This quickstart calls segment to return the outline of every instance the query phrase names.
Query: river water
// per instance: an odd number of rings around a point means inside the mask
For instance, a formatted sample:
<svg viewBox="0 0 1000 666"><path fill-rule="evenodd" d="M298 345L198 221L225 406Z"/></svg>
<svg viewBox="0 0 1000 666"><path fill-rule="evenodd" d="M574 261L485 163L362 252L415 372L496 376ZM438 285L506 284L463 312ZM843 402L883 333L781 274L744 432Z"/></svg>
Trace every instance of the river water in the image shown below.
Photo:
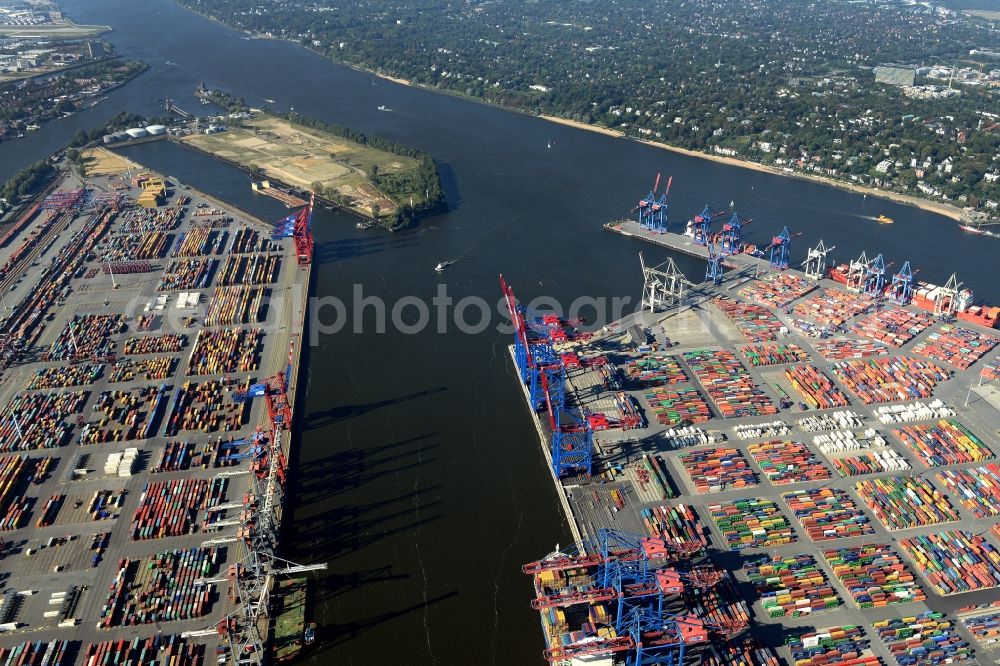
<svg viewBox="0 0 1000 666"><path fill-rule="evenodd" d="M53 123L17 142L0 144L0 180L64 145L79 127L92 127L122 109L154 116L164 96L199 114L193 91L202 81L261 105L273 98L274 105L391 138L430 152L439 162L451 210L405 233L357 232L350 217L318 211L314 292L339 297L352 309L356 286L391 305L408 296L429 302L442 287L453 300L480 295L496 306L501 271L525 300L545 295L565 304L578 296L639 298L641 283L637 252L659 261L665 254L600 229L603 222L623 215L647 192L656 173L673 174L671 205L675 219L685 219L708 201L723 209L731 199L752 222L749 239L765 245L786 223L795 233L793 258L822 236L840 258L882 250L890 261L911 260L923 279L942 283L954 269L979 296L996 302L1000 293L992 268L999 240L969 236L941 216L807 182L708 162L387 81L337 65L290 43L248 38L161 0L63 0L64 8L75 21L113 25L109 38L124 55L148 61L152 69L94 109ZM492 328L474 336L456 330L376 333L373 306L363 315L364 332L323 335L306 352L306 389L296 447L286 556L295 561L327 561L330 569L318 583L314 615L321 628L311 662L346 664L537 664L542 646L536 615L529 607L530 585L519 566L569 537L506 351L509 338ZM273 220L287 213L277 202L251 194L245 174L162 141L129 149L132 158ZM704 267L681 257L682 269L700 280ZM896 225L882 227L870 219L882 213L896 218ZM432 269L443 258L457 262L441 275Z"/></svg>

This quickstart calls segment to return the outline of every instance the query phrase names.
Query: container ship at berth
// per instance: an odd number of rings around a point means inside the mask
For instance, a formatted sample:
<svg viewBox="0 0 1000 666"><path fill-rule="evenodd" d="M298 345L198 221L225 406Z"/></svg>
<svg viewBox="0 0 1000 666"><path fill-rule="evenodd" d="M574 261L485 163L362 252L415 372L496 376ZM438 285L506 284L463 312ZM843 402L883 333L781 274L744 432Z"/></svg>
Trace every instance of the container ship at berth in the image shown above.
<svg viewBox="0 0 1000 666"><path fill-rule="evenodd" d="M982 303L975 303L972 290L962 289L958 294L955 310L955 315L957 319L989 328L1000 328L1000 307ZM917 280L912 299L912 305L929 312L935 312L935 305L941 286ZM828 276L831 280L850 287L850 274L851 270L849 264L841 264L829 270Z"/></svg>

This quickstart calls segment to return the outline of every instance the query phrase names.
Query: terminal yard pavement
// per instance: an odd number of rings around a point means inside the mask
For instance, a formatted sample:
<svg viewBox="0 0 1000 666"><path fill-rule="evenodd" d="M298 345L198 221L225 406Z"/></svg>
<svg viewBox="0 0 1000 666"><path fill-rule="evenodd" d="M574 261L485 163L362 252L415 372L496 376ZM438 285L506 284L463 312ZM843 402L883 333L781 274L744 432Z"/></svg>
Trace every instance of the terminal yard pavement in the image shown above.
<svg viewBox="0 0 1000 666"><path fill-rule="evenodd" d="M185 207L176 227L162 231L172 236L170 247L148 261L158 270L114 276L103 270L102 256L111 246L109 239L120 236L120 215L84 259L65 298L51 306L40 335L3 374L0 390L0 458L57 459L41 483L28 483L26 476L13 481L12 493L26 499L27 511L18 528L0 533L7 548L0 562L0 574L7 589L18 594L20 601L5 619L17 628L0 634L0 648L9 648L26 641L70 640L69 656L81 653L90 643L211 628L230 611L228 582L211 585L209 610L201 617L101 629L97 627L121 558L143 558L170 550L198 548L207 540L236 534L236 524L215 530L208 522L238 521L250 461L220 461L219 441L243 438L268 419L261 398L244 407L236 430L181 430L175 437L164 436L176 393L187 382L214 382L223 388L211 398L231 407L236 389L286 369L291 344L298 345L309 272L297 265L289 239L280 241L277 250L281 257L275 281L265 286L268 323L253 314L228 330L265 329L255 351L218 352L211 363L195 366L200 375L188 375L190 353L200 330L210 333L221 329L205 328L202 319L221 270L212 275L212 286L202 289L199 309L177 310L177 290L157 291L180 235L205 225L229 236L215 257L225 264L235 233L241 229L254 230L268 240L272 226L228 208L179 183L170 183L166 207ZM229 509L207 513L203 507L186 516L196 531L170 530L171 536L134 541L132 523L147 483L173 483L185 480L226 482L225 495L212 501ZM70 439L57 449L23 450L18 430L26 434L36 425L26 417L19 423L5 407L17 394L38 395L85 391L85 403L79 413L62 419L71 429ZM2 285L5 316L38 288L50 263L100 211L90 203L43 239ZM122 315L124 326L111 332L106 342L116 359L42 360L75 317ZM103 159L104 169L84 180L70 173L58 185L60 192L86 186L102 202L116 193L134 201L138 191L119 169L124 165ZM166 399L154 413L130 414L117 401L106 413L95 409L103 391L131 393L166 385ZM97 379L74 386L27 390L38 369L68 368L104 363ZM187 339L179 352L126 356L122 352L127 339L176 332ZM189 441L195 454L207 452L196 467L154 474L168 441ZM110 383L114 362L123 359L139 362L152 358L171 359L169 376L150 380L143 374L121 373L125 381ZM70 616L72 627L56 627L59 617L44 617L61 606L47 603L75 587L83 591ZM244 558L242 542L215 545L221 555L217 568L199 575L225 577L226 566ZM106 458L133 448L139 451L130 475L105 474ZM132 435L128 440L82 445L78 441L84 427L113 436ZM51 212L44 212L0 253L0 265ZM91 345L86 330L78 329L62 355L72 357ZM50 496L65 496L50 525L37 526ZM86 512L98 492L116 498L96 519ZM217 640L211 636L194 642L208 642L205 658L211 660ZM94 567L94 535L105 535L98 542L104 546ZM156 299L167 296L166 306L158 311ZM9 503L17 499L9 492L3 499ZM132 164L132 176L142 169ZM53 369L47 376L61 376Z"/></svg>

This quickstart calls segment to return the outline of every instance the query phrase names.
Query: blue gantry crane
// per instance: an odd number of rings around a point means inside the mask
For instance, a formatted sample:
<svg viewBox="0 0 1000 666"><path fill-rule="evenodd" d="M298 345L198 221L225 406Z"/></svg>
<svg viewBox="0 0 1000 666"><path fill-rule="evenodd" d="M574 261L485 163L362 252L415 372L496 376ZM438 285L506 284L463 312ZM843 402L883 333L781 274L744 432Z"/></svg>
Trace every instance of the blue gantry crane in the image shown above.
<svg viewBox="0 0 1000 666"><path fill-rule="evenodd" d="M500 275L501 285L515 331L515 360L520 378L527 390L530 403L535 412L546 408L552 437L551 452L553 470L558 477L573 472L589 475L592 467L593 433L606 430L635 428L641 425L642 417L625 394L617 396L618 418L609 418L603 413L589 413L580 409L570 409L566 404L565 388L568 370L585 367L598 367L607 361L601 358L581 359L575 352L556 352L556 344L590 338L590 333L572 330L574 323L552 314L542 314L531 312L518 303L513 290Z"/></svg>
<svg viewBox="0 0 1000 666"><path fill-rule="evenodd" d="M750 224L753 220L746 220L740 216L737 212L734 212L730 219L724 224L722 229L721 248L722 253L727 254L736 254L741 252L742 238L742 228Z"/></svg>
<svg viewBox="0 0 1000 666"><path fill-rule="evenodd" d="M769 246L770 254L769 262L771 267L783 270L788 268L789 264L789 259L791 235L786 225L779 235L773 237L771 245Z"/></svg>
<svg viewBox="0 0 1000 666"><path fill-rule="evenodd" d="M293 238L298 264L304 266L311 263L313 256L314 242L311 230L312 213L314 206L315 195L313 193L307 206L275 223L275 227L272 231L272 240L278 240L285 238Z"/></svg>
<svg viewBox="0 0 1000 666"><path fill-rule="evenodd" d="M587 544L581 545L576 555L557 552L540 561L524 565L523 572L533 575L570 570L588 571L587 582L565 589L551 582L542 584L536 579L537 598L532 601L532 607L541 611L584 604L613 603L616 609L612 620L615 631L608 637L591 635L570 644L557 644L544 652L550 662L560 662L577 656L622 654L626 664L636 666L655 664L681 666L687 647L707 643L710 632L726 636L734 635L746 629L746 623L737 619L721 624L690 614L677 615L669 611L667 601L684 594L687 588L699 590L698 595L720 583L726 577L723 571L711 566L692 567L685 561L703 549L703 545L693 542L678 543L672 540L631 534L602 527ZM677 564L666 564L674 556L678 557Z"/></svg>
<svg viewBox="0 0 1000 666"><path fill-rule="evenodd" d="M656 192L661 176L658 172L653 187L647 195L639 201L633 212L638 212L638 223L645 228L650 228L649 219L652 212L652 208L656 201Z"/></svg>
<svg viewBox="0 0 1000 666"><path fill-rule="evenodd" d="M864 287L864 292L872 295L879 296L883 294L885 284L886 264L883 256L880 252L876 257L869 262L865 270Z"/></svg>
<svg viewBox="0 0 1000 666"><path fill-rule="evenodd" d="M531 407L537 411L545 405L545 397L542 391L541 373L543 369L558 365L559 360L549 336L529 335L524 310L517 302L513 291L500 275L501 286L508 308L515 334L514 348L516 364L520 378L527 388Z"/></svg>
<svg viewBox="0 0 1000 666"><path fill-rule="evenodd" d="M912 300L914 280L914 271L912 271L910 262L906 260L898 273L893 276L890 294L890 300L901 305L905 305Z"/></svg>
<svg viewBox="0 0 1000 666"><path fill-rule="evenodd" d="M668 222L668 212L667 201L672 182L672 176L670 176L663 194L654 202L650 211L648 228L657 233L666 233Z"/></svg>
<svg viewBox="0 0 1000 666"><path fill-rule="evenodd" d="M668 220L667 213L667 201L672 181L672 175L668 180L665 190L658 198L656 194L662 176L658 172L653 188L646 197L640 200L634 211L638 211L638 223L644 228L651 232L666 233Z"/></svg>
<svg viewBox="0 0 1000 666"><path fill-rule="evenodd" d="M724 211L713 212L707 203L702 211L691 219L690 225L695 244L706 245L711 241L711 224L714 219L724 214Z"/></svg>
<svg viewBox="0 0 1000 666"><path fill-rule="evenodd" d="M254 433L244 438L228 442L224 442L219 445L220 454L222 459L228 462L241 460L246 458L250 458L255 460L264 456L267 452L267 447L265 442L267 435L261 429L257 429ZM247 447L241 451L241 447ZM230 454L230 451L236 451Z"/></svg>
<svg viewBox="0 0 1000 666"><path fill-rule="evenodd" d="M723 273L724 269L722 261L724 256L721 252L717 251L713 242L709 242L707 246L708 253L705 277L705 281L710 281L715 285L720 285L723 280Z"/></svg>

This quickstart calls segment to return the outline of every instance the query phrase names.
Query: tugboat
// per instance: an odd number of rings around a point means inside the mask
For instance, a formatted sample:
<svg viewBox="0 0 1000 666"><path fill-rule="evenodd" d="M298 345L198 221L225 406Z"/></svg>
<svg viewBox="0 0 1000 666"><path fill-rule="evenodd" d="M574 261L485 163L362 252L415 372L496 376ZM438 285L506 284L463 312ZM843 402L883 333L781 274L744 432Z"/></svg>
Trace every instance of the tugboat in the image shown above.
<svg viewBox="0 0 1000 666"><path fill-rule="evenodd" d="M436 265L434 270L438 272L442 272L450 265L455 262L450 260L448 261L444 261L440 262Z"/></svg>
<svg viewBox="0 0 1000 666"><path fill-rule="evenodd" d="M893 224L894 222L893 218L883 215L879 215L875 220L881 224Z"/></svg>
<svg viewBox="0 0 1000 666"><path fill-rule="evenodd" d="M306 626L303 633L303 641L305 645L310 645L314 643L316 638L316 624L313 622L309 622Z"/></svg>

